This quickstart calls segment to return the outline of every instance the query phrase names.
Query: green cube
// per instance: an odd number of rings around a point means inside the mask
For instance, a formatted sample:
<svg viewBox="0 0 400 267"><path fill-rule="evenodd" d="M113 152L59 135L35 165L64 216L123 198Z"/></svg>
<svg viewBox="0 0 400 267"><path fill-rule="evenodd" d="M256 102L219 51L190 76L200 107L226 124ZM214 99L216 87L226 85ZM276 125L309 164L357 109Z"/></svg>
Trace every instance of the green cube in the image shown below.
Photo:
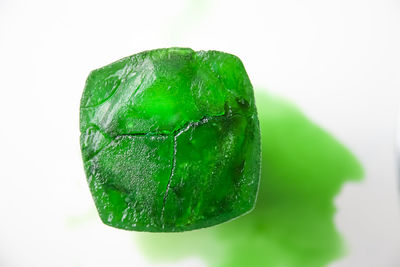
<svg viewBox="0 0 400 267"><path fill-rule="evenodd" d="M252 86L240 59L232 55L215 51L195 51L185 48L171 48L146 51L120 60L90 73L81 99L80 114L81 148L87 180L100 217L105 224L121 229L154 232L171 232L186 231L215 225L232 219L251 211L254 206L258 189L260 173L260 132Z"/></svg>

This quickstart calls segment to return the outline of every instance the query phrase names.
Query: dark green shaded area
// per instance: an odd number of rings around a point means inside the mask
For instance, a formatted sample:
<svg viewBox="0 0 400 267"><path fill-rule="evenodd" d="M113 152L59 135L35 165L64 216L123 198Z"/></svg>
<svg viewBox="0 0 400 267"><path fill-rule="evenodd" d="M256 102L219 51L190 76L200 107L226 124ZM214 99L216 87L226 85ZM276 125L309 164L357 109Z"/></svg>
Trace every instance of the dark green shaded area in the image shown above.
<svg viewBox="0 0 400 267"><path fill-rule="evenodd" d="M176 150L168 196L165 203L164 221L169 229L181 225L189 228L196 228L209 224L215 225L246 213L254 204L258 188L258 179L254 179L254 173L259 171L260 162L259 151L260 142L255 140L259 133L253 130L258 127L254 124L255 120L250 120L240 115L233 115L228 117L224 116L205 120L193 127L189 128L176 136Z"/></svg>
<svg viewBox="0 0 400 267"><path fill-rule="evenodd" d="M191 256L199 256L214 267L240 267L244 266L257 267L324 267L343 253L343 242L334 224L335 207L334 199L345 182L359 180L363 174L360 164L344 146L328 133L313 123L294 106L286 101L271 95L257 94L256 99L259 114L262 137L262 178L256 207L252 212L233 221L210 228L187 233L162 235L158 234L142 234L139 238L140 244L149 257L160 260L176 260Z"/></svg>
<svg viewBox="0 0 400 267"><path fill-rule="evenodd" d="M81 100L80 115L81 147L85 170L90 189L100 217L105 224L127 230L158 232L170 232L187 231L219 224L246 213L253 209L258 189L260 173L260 133L252 86L240 59L233 55L216 51L194 51L188 48L168 48L147 51L127 57L91 72L87 80Z"/></svg>

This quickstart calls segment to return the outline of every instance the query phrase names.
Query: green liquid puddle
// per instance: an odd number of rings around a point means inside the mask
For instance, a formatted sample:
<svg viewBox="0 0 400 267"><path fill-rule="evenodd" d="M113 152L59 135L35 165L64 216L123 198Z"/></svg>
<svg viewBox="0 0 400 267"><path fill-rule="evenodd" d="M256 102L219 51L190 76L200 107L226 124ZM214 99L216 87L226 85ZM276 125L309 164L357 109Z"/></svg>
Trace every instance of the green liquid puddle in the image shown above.
<svg viewBox="0 0 400 267"><path fill-rule="evenodd" d="M342 255L344 251L342 239L334 225L335 207L333 201L343 184L348 181L361 179L363 172L359 163L345 147L328 133L317 126L309 120L292 104L275 96L258 94L256 98L262 134L262 174L259 194L256 207L252 212L233 221L209 228L190 232L171 234L153 234L143 233L139 234L140 245L150 258L162 261L182 259L186 257L199 256L211 267L240 267L244 266L257 267L322 267Z"/></svg>

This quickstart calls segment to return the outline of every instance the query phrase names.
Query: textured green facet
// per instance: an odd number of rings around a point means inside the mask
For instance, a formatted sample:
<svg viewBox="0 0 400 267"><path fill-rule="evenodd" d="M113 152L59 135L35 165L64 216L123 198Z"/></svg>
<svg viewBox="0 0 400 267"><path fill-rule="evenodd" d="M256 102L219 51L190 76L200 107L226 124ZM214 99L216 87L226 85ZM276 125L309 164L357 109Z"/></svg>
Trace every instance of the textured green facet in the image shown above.
<svg viewBox="0 0 400 267"><path fill-rule="evenodd" d="M143 52L120 60L90 73L81 99L80 116L81 147L86 175L99 214L104 224L128 230L159 232L186 231L215 225L232 219L250 211L254 206L259 183L260 169L260 133L252 87L241 61L233 55L215 51L195 51L184 48L171 48Z"/></svg>

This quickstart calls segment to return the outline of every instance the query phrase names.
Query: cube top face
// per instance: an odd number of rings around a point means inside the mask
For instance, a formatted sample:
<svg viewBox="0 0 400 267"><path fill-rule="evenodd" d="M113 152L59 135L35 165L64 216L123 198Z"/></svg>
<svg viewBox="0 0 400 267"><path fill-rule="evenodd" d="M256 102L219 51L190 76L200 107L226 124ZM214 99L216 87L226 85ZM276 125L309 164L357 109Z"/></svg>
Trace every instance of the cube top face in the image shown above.
<svg viewBox="0 0 400 267"><path fill-rule="evenodd" d="M232 55L215 51L195 51L185 48L171 48L146 51L120 60L90 73L81 99L80 116L81 148L87 180L100 217L105 224L121 229L154 232L169 232L186 231L211 226L233 219L250 211L254 206L258 189L260 172L260 133L252 86L240 59Z"/></svg>

